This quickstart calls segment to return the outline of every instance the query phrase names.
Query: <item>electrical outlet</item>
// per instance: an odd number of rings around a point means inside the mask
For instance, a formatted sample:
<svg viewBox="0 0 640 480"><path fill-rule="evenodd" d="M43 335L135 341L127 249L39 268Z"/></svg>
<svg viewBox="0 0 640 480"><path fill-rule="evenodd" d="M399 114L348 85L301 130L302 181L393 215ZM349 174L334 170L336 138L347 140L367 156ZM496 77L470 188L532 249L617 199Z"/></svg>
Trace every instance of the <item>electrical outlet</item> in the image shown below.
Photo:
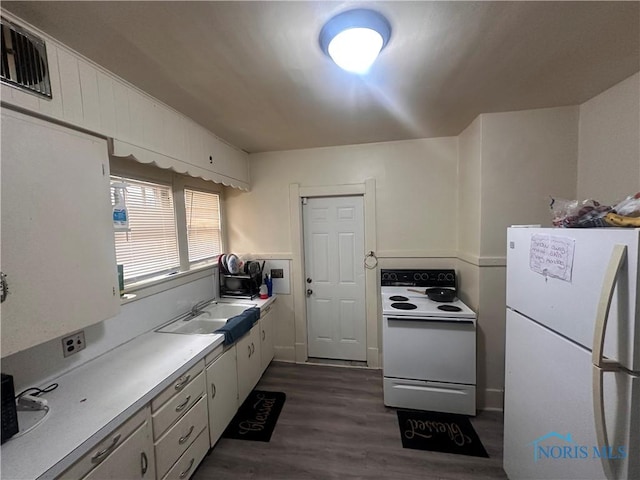
<svg viewBox="0 0 640 480"><path fill-rule="evenodd" d="M283 269L271 269L271 278L273 279L280 278L280 279L284 278L284 276Z"/></svg>
<svg viewBox="0 0 640 480"><path fill-rule="evenodd" d="M86 345L85 340L84 331L79 331L62 339L63 351L64 357L67 357L76 353L84 349Z"/></svg>

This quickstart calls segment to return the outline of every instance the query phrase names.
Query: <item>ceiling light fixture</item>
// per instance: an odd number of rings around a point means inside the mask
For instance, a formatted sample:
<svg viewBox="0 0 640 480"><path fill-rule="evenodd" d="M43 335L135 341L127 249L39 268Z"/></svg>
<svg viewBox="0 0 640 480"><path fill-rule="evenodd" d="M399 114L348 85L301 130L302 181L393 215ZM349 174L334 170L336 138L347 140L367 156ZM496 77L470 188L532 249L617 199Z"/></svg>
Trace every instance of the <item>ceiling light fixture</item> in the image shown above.
<svg viewBox="0 0 640 480"><path fill-rule="evenodd" d="M354 9L339 14L330 19L322 28L319 39L321 48L324 53L331 57L334 62L343 69L354 73L363 74L367 72L381 51L388 43L391 33L391 27L386 18L376 11L365 9Z"/></svg>

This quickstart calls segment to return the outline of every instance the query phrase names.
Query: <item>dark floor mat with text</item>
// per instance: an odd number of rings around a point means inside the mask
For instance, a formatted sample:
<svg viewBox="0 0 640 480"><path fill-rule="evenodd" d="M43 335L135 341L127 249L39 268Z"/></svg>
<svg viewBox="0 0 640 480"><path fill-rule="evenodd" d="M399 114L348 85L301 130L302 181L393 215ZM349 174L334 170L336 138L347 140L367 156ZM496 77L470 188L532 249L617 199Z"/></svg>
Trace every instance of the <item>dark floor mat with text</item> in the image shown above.
<svg viewBox="0 0 640 480"><path fill-rule="evenodd" d="M253 390L248 396L224 432L223 437L228 438L269 442L277 421L286 399L285 393L281 392L272 392L257 390Z"/></svg>
<svg viewBox="0 0 640 480"><path fill-rule="evenodd" d="M467 416L462 415L428 411L406 410L398 410L397 413L403 448L435 451L481 457L489 457L479 438Z"/></svg>

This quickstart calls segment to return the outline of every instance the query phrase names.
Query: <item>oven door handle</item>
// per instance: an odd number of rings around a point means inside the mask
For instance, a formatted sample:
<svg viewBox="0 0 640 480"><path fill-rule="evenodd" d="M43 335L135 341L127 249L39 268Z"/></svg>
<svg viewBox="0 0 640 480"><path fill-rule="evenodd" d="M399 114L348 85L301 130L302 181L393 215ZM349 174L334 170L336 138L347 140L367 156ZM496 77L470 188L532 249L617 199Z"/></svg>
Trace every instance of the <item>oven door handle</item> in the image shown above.
<svg viewBox="0 0 640 480"><path fill-rule="evenodd" d="M474 320L460 320L446 319L430 318L408 317L384 317L390 321L406 321L419 322L436 323L459 324L474 324Z"/></svg>

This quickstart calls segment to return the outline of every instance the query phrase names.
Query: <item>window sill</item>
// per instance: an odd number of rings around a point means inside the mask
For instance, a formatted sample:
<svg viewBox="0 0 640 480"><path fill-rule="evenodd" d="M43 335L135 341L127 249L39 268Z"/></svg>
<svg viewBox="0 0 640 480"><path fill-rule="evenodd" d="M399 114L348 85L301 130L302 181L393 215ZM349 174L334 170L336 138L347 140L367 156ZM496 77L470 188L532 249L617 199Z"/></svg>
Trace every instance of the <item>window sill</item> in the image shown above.
<svg viewBox="0 0 640 480"><path fill-rule="evenodd" d="M217 263L210 263L197 267L193 267L188 271L173 273L135 284L125 288L124 294L121 298L121 306L162 292L213 275L217 269Z"/></svg>

